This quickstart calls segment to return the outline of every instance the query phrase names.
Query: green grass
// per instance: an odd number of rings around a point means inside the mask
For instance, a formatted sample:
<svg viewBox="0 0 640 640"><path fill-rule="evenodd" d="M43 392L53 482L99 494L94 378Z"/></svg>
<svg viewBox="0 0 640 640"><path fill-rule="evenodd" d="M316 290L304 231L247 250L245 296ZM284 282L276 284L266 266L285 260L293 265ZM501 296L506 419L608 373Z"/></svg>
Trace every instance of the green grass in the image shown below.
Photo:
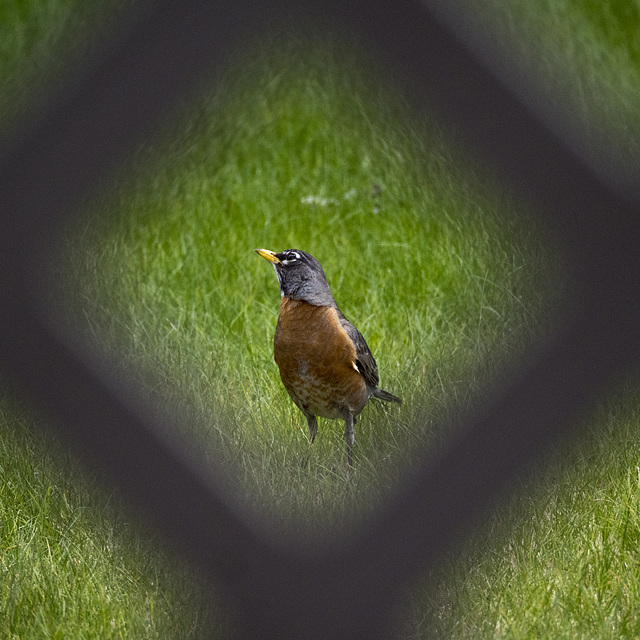
<svg viewBox="0 0 640 640"><path fill-rule="evenodd" d="M139 154L140 173L131 186L119 186L100 213L116 212L106 225L90 226L69 243L83 248L74 271L79 279L80 307L92 336L118 354L118 360L153 376L153 403L186 400L200 425L187 437L203 441L243 484L251 502L296 527L301 520L315 530L335 527L337 519L365 511L391 488L410 458L407 454L434 435L413 426L418 417L431 424L459 397L471 396L495 363L514 357L540 325L540 313L551 286L540 233L521 224L506 197L488 191L444 142L433 124L413 120L402 100L368 82L354 53L337 44L300 46L277 39L258 55L264 62L248 71L243 59L231 67L220 90L191 109L184 128L190 134ZM362 416L357 436L358 479L348 484L341 425L323 421L308 471L300 468L308 453L306 422L282 388L273 360L272 341L280 295L272 269L252 251L255 247L305 249L321 260L340 306L365 335L378 360L383 386L404 397L404 409L371 406ZM308 196L327 199L323 204L308 204Z"/></svg>
<svg viewBox="0 0 640 640"><path fill-rule="evenodd" d="M129 0L109 0L99 3L86 3L75 0L3 0L0 4L0 124L2 128L0 142L12 129L13 123L19 121L38 107L49 91L55 91L62 86L66 77L82 66L88 53L98 46L108 33L109 29L132 4Z"/></svg>
<svg viewBox="0 0 640 640"><path fill-rule="evenodd" d="M585 436L577 443L561 444L548 452L535 482L523 482L513 497L504 503L460 554L450 560L422 597L415 599L405 637L480 638L637 638L640 632L638 569L640 562L637 543L640 539L640 416L638 412L637 391L630 387L611 398L590 417Z"/></svg>
<svg viewBox="0 0 640 640"><path fill-rule="evenodd" d="M0 410L0 471L2 478L0 489L0 638L139 638L203 637L203 629L218 627L200 579L175 560L167 560L160 542L150 529L142 524L139 517L123 506L121 498L108 491L63 447L51 436L34 430L31 419L4 398Z"/></svg>
<svg viewBox="0 0 640 640"><path fill-rule="evenodd" d="M427 449L444 437L440 424L481 399L499 368L516 362L527 346L543 334L560 290L562 266L548 237L532 223L524 206L495 187L495 179L444 136L434 121L408 108L398 87L353 46L280 32L266 36L230 61L219 82L186 107L162 135L139 150L121 179L85 204L87 218L64 234L57 292L66 302L64 325L141 382L145 402L180 417L184 442L225 472L240 499L264 515L263 526L277 535L337 535L387 499ZM639 537L637 416L631 393L613 400L593 415L588 438L568 452L559 446L538 484L526 483L412 600L404 620L403 638L586 638L640 636L636 544ZM32 428L30 419L5 401L0 418L0 541L0 618L11 621L0 637L201 637L224 622L197 577L178 565L128 510L50 436ZM356 473L348 476L341 423L321 420L319 436L310 451L305 421L280 384L271 349L280 295L272 268L252 251L255 247L305 249L321 260L338 304L365 336L379 364L382 386L403 398L402 408L370 404L356 424ZM526 64L536 50L540 69L558 81L558 56L572 72L565 84L582 127L606 117L608 131L622 132L626 154L636 146L638 49L623 18L634 5L618 1L608 12L587 1L539 2L502 9L498 25L507 40L526 33L516 50ZM65 33L98 18L78 5L51 1L39 10L26 3L12 13L2 51L4 105L27 98L19 74L32 79L57 66ZM596 88L617 87L605 109ZM502 2L485 3L486 15Z"/></svg>
<svg viewBox="0 0 640 640"><path fill-rule="evenodd" d="M541 101L547 104L547 117L558 128L559 132L604 166L614 180L626 179L636 183L635 171L640 153L640 120L638 112L640 93L638 74L640 63L640 9L634 0L615 0L604 2L593 0L537 0L533 2L506 3L502 0L469 0L466 15L471 23L491 42L491 47L504 54L504 66L516 72L516 78L526 74L527 81L519 88L535 102L548 93L553 97ZM558 124L557 115L564 115L564 120Z"/></svg>

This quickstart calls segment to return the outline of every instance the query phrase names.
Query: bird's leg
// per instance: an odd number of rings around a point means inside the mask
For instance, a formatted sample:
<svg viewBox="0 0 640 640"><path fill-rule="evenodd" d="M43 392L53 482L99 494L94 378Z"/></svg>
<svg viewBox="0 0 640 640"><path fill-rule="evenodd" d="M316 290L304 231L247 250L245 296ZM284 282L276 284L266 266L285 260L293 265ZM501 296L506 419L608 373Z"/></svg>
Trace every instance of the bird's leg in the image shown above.
<svg viewBox="0 0 640 640"><path fill-rule="evenodd" d="M310 436L310 444L313 444L317 433L318 427L317 420L316 416L310 415L311 414L306 414Z"/></svg>
<svg viewBox="0 0 640 640"><path fill-rule="evenodd" d="M313 443L317 433L318 427L317 420L316 416L303 412L307 420L310 437L309 448ZM302 461L302 466L306 468L309 462L311 452L310 448Z"/></svg>
<svg viewBox="0 0 640 640"><path fill-rule="evenodd" d="M345 423L345 439L347 446L348 461L349 467L353 467L353 463L352 450L355 439L354 426L355 420L353 415L349 412L347 412L344 417Z"/></svg>

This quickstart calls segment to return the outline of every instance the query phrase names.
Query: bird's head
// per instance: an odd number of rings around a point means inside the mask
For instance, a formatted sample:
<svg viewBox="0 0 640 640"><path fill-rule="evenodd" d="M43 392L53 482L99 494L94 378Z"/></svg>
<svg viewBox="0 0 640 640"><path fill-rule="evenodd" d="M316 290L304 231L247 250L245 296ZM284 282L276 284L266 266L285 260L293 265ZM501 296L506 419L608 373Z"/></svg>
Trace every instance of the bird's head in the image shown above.
<svg viewBox="0 0 640 640"><path fill-rule="evenodd" d="M292 249L288 249L278 253L264 249L254 249L258 254L272 263L280 285L281 296L306 301L313 305L337 307L327 282L322 266L314 257L303 251Z"/></svg>

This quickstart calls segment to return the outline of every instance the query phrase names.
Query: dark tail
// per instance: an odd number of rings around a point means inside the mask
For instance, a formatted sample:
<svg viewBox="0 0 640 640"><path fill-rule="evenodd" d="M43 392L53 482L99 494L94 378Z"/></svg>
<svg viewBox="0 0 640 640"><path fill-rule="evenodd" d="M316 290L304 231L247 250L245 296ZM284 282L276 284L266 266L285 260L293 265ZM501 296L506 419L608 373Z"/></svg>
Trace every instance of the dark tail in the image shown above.
<svg viewBox="0 0 640 640"><path fill-rule="evenodd" d="M382 400L389 402L394 402L402 405L402 400L396 396L382 389L376 388L373 394L373 396Z"/></svg>

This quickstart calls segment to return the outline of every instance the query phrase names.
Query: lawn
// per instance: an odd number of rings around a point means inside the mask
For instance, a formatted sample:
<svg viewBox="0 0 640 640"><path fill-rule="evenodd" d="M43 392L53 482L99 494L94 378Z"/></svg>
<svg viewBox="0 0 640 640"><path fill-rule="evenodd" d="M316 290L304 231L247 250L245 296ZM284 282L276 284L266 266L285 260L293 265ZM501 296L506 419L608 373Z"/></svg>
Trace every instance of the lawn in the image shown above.
<svg viewBox="0 0 640 640"><path fill-rule="evenodd" d="M545 333L562 290L562 262L552 241L518 201L458 142L446 137L432 116L409 107L400 88L355 45L333 36L274 29L230 57L215 86L203 81L201 94L176 111L162 133L139 149L127 171L82 205L84 217L60 239L61 254L53 266L55 304L64 306L64 326L140 383L147 403L179 417L183 442L225 472L230 490L264 516L264 525L276 535L338 535L387 499L429 448L436 445L459 410L482 400L493 378ZM640 635L640 595L636 582L640 525L636 394L625 389L592 412L586 438L571 449L562 444L539 464L539 480L523 484L485 523L477 535L416 593L407 607L402 638L540 638L635 637ZM0 545L0 618L7 620L0 638L202 637L224 628L224 619L197 574L181 565L133 512L25 410L7 399L0 404ZM477 2L479 24L498 30L517 61L541 73L541 82L566 89L560 107L574 116L577 130L605 132L624 158L633 157L637 146L639 42L628 20L639 22L637 4L617 2L606 8L586 0L526 3ZM305 421L282 388L271 351L280 294L272 268L251 250L301 248L321 260L338 305L365 336L381 368L381 386L404 398L403 407L369 404L356 425L355 474L348 473L341 424L321 419L317 441L310 449ZM4 6L0 121L8 120L45 76L54 84L69 49L65 35L95 29L100 17L79 4L49 2ZM603 135L590 133L587 142L593 152ZM612 99L602 100L603 88L617 88Z"/></svg>

